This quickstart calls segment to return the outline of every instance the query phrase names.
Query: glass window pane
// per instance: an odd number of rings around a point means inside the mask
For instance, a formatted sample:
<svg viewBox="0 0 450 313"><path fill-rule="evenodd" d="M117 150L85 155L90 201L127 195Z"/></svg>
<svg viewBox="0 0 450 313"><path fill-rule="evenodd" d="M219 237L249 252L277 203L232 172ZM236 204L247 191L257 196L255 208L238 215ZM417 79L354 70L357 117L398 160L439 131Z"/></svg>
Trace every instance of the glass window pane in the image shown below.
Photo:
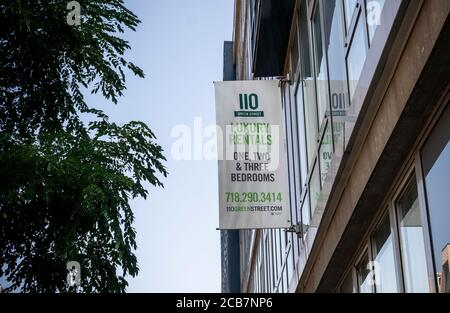
<svg viewBox="0 0 450 313"><path fill-rule="evenodd" d="M311 164L317 147L317 138L318 134L317 117L314 84L314 78L312 72L309 43L308 20L306 8L303 6L300 10L300 34L301 68L301 78L303 90L304 102L305 123L307 143L308 166Z"/></svg>
<svg viewBox="0 0 450 313"><path fill-rule="evenodd" d="M311 207L311 218L314 218L314 213L319 200L320 194L320 182L319 169L317 165L317 163L314 167L312 176L310 182L310 187Z"/></svg>
<svg viewBox="0 0 450 313"><path fill-rule="evenodd" d="M286 268L283 272L282 276L282 280L283 292L286 293L288 292L288 286L287 277L287 273Z"/></svg>
<svg viewBox="0 0 450 313"><path fill-rule="evenodd" d="M302 204L302 223L305 227L310 225L310 194L308 190L308 194L305 197L305 199L303 203Z"/></svg>
<svg viewBox="0 0 450 313"><path fill-rule="evenodd" d="M345 62L344 39L340 1L336 0L328 0L323 2L324 10L324 25L325 29L324 34L325 47L327 51L329 70L329 80L331 96L331 105L333 125L333 135L336 151L340 156L343 152L344 142L343 132L346 113L348 106L348 97L347 82L345 74Z"/></svg>
<svg viewBox="0 0 450 313"><path fill-rule="evenodd" d="M371 270L371 264L367 255L365 255L356 268L358 281L359 291L359 293L372 293L374 292L373 287L373 274Z"/></svg>
<svg viewBox="0 0 450 313"><path fill-rule="evenodd" d="M266 255L264 247L264 241L262 240L260 240L261 258L261 266L262 286L262 292L267 292L267 272L266 268L267 268L266 264L267 262ZM264 232L262 235L263 239L264 237Z"/></svg>
<svg viewBox="0 0 450 313"><path fill-rule="evenodd" d="M314 89L313 80L305 80L303 83L305 97L305 101L304 105L305 109L305 122L307 138L307 145L308 165L313 163L313 159L317 148L317 141L318 133L317 124L316 109L314 105L315 102L314 97Z"/></svg>
<svg viewBox="0 0 450 313"><path fill-rule="evenodd" d="M273 264L274 270L274 284L276 284L278 278L280 262L279 241L278 243L279 238L277 229L272 229L271 232L272 243L274 266Z"/></svg>
<svg viewBox="0 0 450 313"><path fill-rule="evenodd" d="M354 35L348 55L347 63L348 69L348 73L350 92L350 102L353 97L356 90L357 84L360 78L366 57L365 30L362 17L360 18Z"/></svg>
<svg viewBox="0 0 450 313"><path fill-rule="evenodd" d="M358 0L344 0L344 4L346 20L347 30L349 27L356 7L357 1Z"/></svg>
<svg viewBox="0 0 450 313"><path fill-rule="evenodd" d="M271 251L268 238L270 237L267 235L268 236L266 240L265 241L266 267L267 285L267 290L268 292L272 292L272 277L273 273L272 266ZM265 231L268 232L269 232L269 230Z"/></svg>
<svg viewBox="0 0 450 313"><path fill-rule="evenodd" d="M292 237L293 253L293 263L295 267L297 263L299 258L299 254L300 242L299 237L297 234L291 233ZM300 221L299 222L300 224Z"/></svg>
<svg viewBox="0 0 450 313"><path fill-rule="evenodd" d="M374 36L376 28L380 25L381 21L381 15L385 2L385 0L369 0L366 4L366 12L367 20L369 35L369 40L371 43Z"/></svg>
<svg viewBox="0 0 450 313"><path fill-rule="evenodd" d="M332 138L331 129L330 125L327 125L327 127L325 131L324 137L321 143L319 156L320 166L321 185L323 186L324 183L331 165L331 161L333 153L333 145Z"/></svg>
<svg viewBox="0 0 450 313"><path fill-rule="evenodd" d="M396 207L398 219L399 230L401 251L403 268L403 274L406 292L429 292L428 277L427 272L423 233L417 191L416 179L413 177L402 195L396 203Z"/></svg>
<svg viewBox="0 0 450 313"><path fill-rule="evenodd" d="M395 265L393 244L389 218L386 216L375 233L372 238L374 261L375 271L376 293L393 293L398 292Z"/></svg>
<svg viewBox="0 0 450 313"><path fill-rule="evenodd" d="M289 253L288 253L286 261L287 263L287 269L288 285L289 287L290 280L292 277L294 268L293 259L293 254L292 245L290 250L289 248Z"/></svg>
<svg viewBox="0 0 450 313"><path fill-rule="evenodd" d="M429 214L432 239L432 244L434 255L436 274L438 278L438 286L440 292L450 292L449 270L448 268L450 248L450 229L449 225L450 219L450 147L449 143L450 137L450 110L448 106L438 124L431 134L422 151L422 159Z"/></svg>
<svg viewBox="0 0 450 313"><path fill-rule="evenodd" d="M316 77L317 97L318 117L319 125L323 125L323 120L326 113L328 92L326 66L327 68L325 55L323 49L323 45L321 27L320 2L317 2L317 6L315 14L313 21L313 31L314 53L314 61Z"/></svg>
<svg viewBox="0 0 450 313"><path fill-rule="evenodd" d="M285 232L280 229L278 230L279 240L280 249L279 247L280 266L280 275L279 273L280 277L282 273L281 269L282 270L283 263L285 252L284 238L285 238L284 234Z"/></svg>
<svg viewBox="0 0 450 313"><path fill-rule="evenodd" d="M297 92L295 96L297 111L297 119L298 135L299 145L300 167L300 172L301 190L303 190L303 186L306 184L308 175L308 167L306 147L305 121L304 117L303 94L303 89L298 86Z"/></svg>

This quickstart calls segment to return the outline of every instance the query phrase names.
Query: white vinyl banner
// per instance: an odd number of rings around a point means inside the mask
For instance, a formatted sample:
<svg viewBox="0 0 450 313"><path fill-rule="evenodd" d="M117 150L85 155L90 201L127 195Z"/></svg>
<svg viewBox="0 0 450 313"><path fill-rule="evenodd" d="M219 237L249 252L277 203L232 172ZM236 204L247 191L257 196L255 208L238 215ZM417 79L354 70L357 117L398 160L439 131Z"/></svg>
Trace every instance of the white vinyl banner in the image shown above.
<svg viewBox="0 0 450 313"><path fill-rule="evenodd" d="M287 228L291 226L289 202L286 156L283 127L283 111L281 101L281 93L278 80L260 80L258 81L237 81L215 82L215 90L218 150L220 229L250 229L273 228Z"/></svg>

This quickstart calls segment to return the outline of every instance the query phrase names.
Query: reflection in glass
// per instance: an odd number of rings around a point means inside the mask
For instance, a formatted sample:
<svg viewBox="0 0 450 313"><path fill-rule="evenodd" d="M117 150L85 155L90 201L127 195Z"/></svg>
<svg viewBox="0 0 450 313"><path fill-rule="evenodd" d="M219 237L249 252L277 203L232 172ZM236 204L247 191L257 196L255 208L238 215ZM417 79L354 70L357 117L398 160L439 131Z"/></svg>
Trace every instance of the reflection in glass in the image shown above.
<svg viewBox="0 0 450 313"><path fill-rule="evenodd" d="M279 251L279 246L277 233L278 233L276 229L272 229L271 232L271 236L273 256L273 262L274 280L274 284L276 283L278 276L280 264L280 259L278 251Z"/></svg>
<svg viewBox="0 0 450 313"><path fill-rule="evenodd" d="M278 229L277 232L278 247L279 247L277 251L279 259L279 267L278 276L279 278L282 274L282 272L284 257L284 247L282 243L282 238L284 237L284 233L282 230Z"/></svg>
<svg viewBox="0 0 450 313"><path fill-rule="evenodd" d="M372 238L374 261L375 271L376 293L394 293L398 291L396 277L393 243L389 219L387 215L383 220L378 229Z"/></svg>
<svg viewBox="0 0 450 313"><path fill-rule="evenodd" d="M308 192L303 203L302 204L301 215L302 213L302 222L303 226L307 228L310 224L311 215L310 210L310 195L309 190Z"/></svg>
<svg viewBox="0 0 450 313"><path fill-rule="evenodd" d="M447 108L424 146L422 153L423 168L428 206L430 223L432 238L432 247L434 255L436 273L438 277L438 284L440 292L450 292L449 287L448 272L448 268L450 236L450 146L449 142L450 138L450 109L447 105Z"/></svg>
<svg viewBox="0 0 450 313"><path fill-rule="evenodd" d="M266 249L267 257L268 263L267 261L268 283L268 289L271 293L274 287L274 280L273 261L272 247L270 239L270 230L266 231L269 232L268 237L268 239L266 239Z"/></svg>
<svg viewBox="0 0 450 313"><path fill-rule="evenodd" d="M286 258L287 267L286 269L287 273L287 277L290 278L291 278L293 274L294 266L293 254L292 245L291 248L290 247L289 252ZM289 285L289 281L288 279L288 283Z"/></svg>
<svg viewBox="0 0 450 313"><path fill-rule="evenodd" d="M325 29L324 33L325 49L327 50L329 71L329 80L331 97L331 105L333 125L333 135L334 143L340 153L342 153L344 143L343 132L346 113L348 106L348 96L347 83L345 75L345 63L344 40L342 25L342 19L340 1L336 0L328 0L323 2L324 10L324 25Z"/></svg>
<svg viewBox="0 0 450 313"><path fill-rule="evenodd" d="M307 12L305 7L301 7L300 12L300 19L299 23L300 27L300 40L301 62L301 78L303 90L304 102L304 108L307 144L308 166L312 165L312 160L314 156L317 146L318 128L317 123L317 116L314 86L314 78L312 72L309 44L308 23Z"/></svg>
<svg viewBox="0 0 450 313"><path fill-rule="evenodd" d="M286 293L288 292L288 284L287 271L283 271L282 278L283 276L282 280L283 284L283 292Z"/></svg>
<svg viewBox="0 0 450 313"><path fill-rule="evenodd" d="M297 112L297 121L299 146L300 168L301 174L300 172L301 191L307 182L308 172L307 151L306 146L305 121L304 115L303 96L303 89L300 87L298 87L296 92L295 97Z"/></svg>
<svg viewBox="0 0 450 313"><path fill-rule="evenodd" d="M418 200L416 179L413 177L402 195L396 203L396 207L398 220L400 241L403 270L404 283L406 292L429 292L429 288L427 274L426 260L424 244L423 231Z"/></svg>
<svg viewBox="0 0 450 313"><path fill-rule="evenodd" d="M310 188L311 208L311 218L314 218L314 213L316 209L319 200L320 194L320 184L319 169L317 165L317 163L314 167L312 176L310 182Z"/></svg>
<svg viewBox="0 0 450 313"><path fill-rule="evenodd" d="M331 163L333 152L333 143L332 138L331 129L330 125L327 125L321 145L319 151L320 171L321 181L321 185L323 186L330 168L331 167Z"/></svg>
<svg viewBox="0 0 450 313"><path fill-rule="evenodd" d="M365 255L363 259L361 261L356 267L358 282L359 289L359 293L372 293L374 292L373 287L373 274L371 270L371 265L369 261L369 259L367 255Z"/></svg>
<svg viewBox="0 0 450 313"><path fill-rule="evenodd" d="M374 36L376 28L380 25L381 21L381 15L385 2L385 0L369 0L371 1L367 1L366 8L366 12L368 28L369 36L369 40L371 43Z"/></svg>
<svg viewBox="0 0 450 313"><path fill-rule="evenodd" d="M357 1L357 0L344 0L345 15L346 19L346 24L348 30L349 27L356 7Z"/></svg>
<svg viewBox="0 0 450 313"><path fill-rule="evenodd" d="M350 48L347 61L349 82L350 96L350 102L353 97L356 90L357 85L360 78L366 57L365 31L365 28L361 17L358 22L357 28Z"/></svg>
<svg viewBox="0 0 450 313"><path fill-rule="evenodd" d="M316 77L317 98L318 116L319 125L322 125L324 117L326 113L328 93L326 66L327 68L325 55L323 51L323 46L321 28L320 2L317 2L317 6L315 15L313 21L313 31L314 53L314 61Z"/></svg>

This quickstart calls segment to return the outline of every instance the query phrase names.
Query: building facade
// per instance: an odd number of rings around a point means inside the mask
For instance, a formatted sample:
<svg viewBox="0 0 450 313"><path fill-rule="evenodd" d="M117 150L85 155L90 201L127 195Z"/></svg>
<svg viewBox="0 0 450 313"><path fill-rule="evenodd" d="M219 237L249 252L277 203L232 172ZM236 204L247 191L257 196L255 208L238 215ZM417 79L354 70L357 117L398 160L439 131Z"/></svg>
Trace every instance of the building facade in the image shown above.
<svg viewBox="0 0 450 313"><path fill-rule="evenodd" d="M284 129L287 147L290 199L293 229L239 230L239 270L240 292L449 292L450 218L450 113L449 105L450 67L450 0L235 0L233 47L233 61L237 80L262 79L279 79L285 119Z"/></svg>

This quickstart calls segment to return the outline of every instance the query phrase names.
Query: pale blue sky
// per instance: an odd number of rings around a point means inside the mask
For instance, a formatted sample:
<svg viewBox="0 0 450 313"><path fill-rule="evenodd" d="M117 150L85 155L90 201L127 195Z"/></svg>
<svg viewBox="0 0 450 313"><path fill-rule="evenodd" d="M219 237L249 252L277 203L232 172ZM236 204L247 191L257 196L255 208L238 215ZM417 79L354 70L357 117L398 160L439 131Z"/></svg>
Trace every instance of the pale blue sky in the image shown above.
<svg viewBox="0 0 450 313"><path fill-rule="evenodd" d="M127 7L137 14L142 22L135 33L126 33L125 38L130 41L132 49L127 56L147 73L145 80L127 76L127 90L117 106L105 102L99 97L93 98L99 103L94 105L104 109L110 115L110 119L119 123L131 120L143 120L153 129L165 151L169 176L164 181L165 189L150 188L150 195L147 200L136 200L131 203L135 213L138 247L137 254L140 270L138 277L129 280L128 292L190 292L203 291L220 292L220 239L218 230L217 167L216 161L175 161L171 159L170 148L175 139L170 137L172 128L178 124L193 125L194 116L202 117L205 124L215 123L213 80L222 80L223 52L223 41L231 39L233 20L233 0L126 0Z"/></svg>

